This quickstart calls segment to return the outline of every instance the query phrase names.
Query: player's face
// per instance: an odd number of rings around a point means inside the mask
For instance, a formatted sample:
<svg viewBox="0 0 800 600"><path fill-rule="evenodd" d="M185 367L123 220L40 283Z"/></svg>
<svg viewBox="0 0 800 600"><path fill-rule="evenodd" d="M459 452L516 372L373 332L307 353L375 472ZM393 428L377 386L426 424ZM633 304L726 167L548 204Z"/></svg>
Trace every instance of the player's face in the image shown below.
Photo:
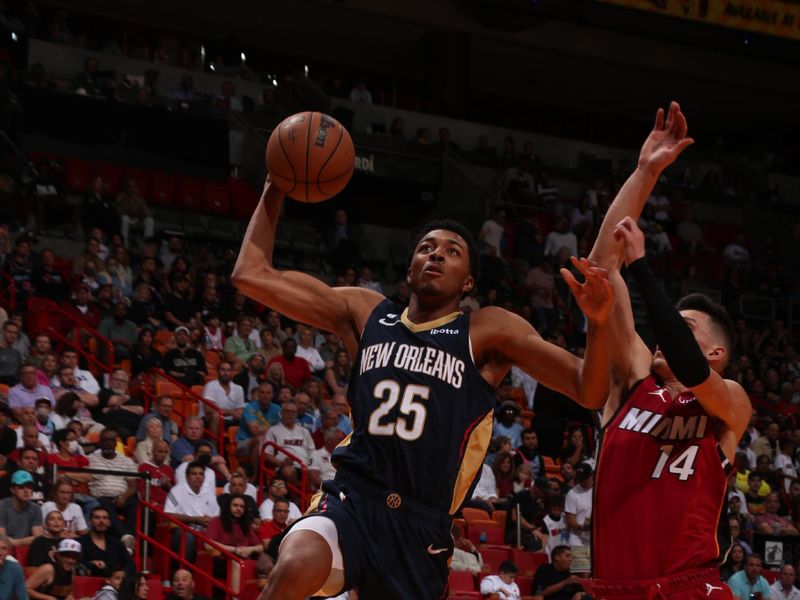
<svg viewBox="0 0 800 600"><path fill-rule="evenodd" d="M433 230L424 236L415 249L407 275L407 280L415 294L425 296L438 296L449 300L473 289L474 281L470 273L468 246L464 239L455 233L447 230Z"/></svg>
<svg viewBox="0 0 800 600"><path fill-rule="evenodd" d="M701 350L709 361L712 370L718 363L721 367L724 363L718 362L724 357L725 349L720 345L715 333L713 323L708 315L702 312L694 310L684 310L679 312L690 328ZM657 374L664 376L671 373L662 352L658 348L653 357L653 369Z"/></svg>

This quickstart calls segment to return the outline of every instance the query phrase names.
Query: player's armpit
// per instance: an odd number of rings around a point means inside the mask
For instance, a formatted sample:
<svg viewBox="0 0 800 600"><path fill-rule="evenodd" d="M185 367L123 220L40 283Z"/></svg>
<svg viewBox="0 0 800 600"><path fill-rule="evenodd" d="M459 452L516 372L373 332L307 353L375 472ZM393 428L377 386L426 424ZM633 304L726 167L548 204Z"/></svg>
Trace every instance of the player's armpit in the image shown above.
<svg viewBox="0 0 800 600"><path fill-rule="evenodd" d="M745 430L752 414L752 409L750 401L745 391L737 382L724 379L716 372L712 371L709 377L701 384L690 388L697 399L708 414L722 422L727 430L719 439L720 445L725 453L729 460L733 460L738 442Z"/></svg>

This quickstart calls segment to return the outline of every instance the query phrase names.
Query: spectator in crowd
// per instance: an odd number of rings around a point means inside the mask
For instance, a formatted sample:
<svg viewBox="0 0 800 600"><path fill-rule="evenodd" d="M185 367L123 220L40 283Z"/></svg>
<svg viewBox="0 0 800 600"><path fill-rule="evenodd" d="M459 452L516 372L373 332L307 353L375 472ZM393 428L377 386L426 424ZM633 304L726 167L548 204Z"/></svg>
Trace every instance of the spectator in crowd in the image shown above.
<svg viewBox="0 0 800 600"><path fill-rule="evenodd" d="M800 590L795 585L795 568L789 564L784 564L781 569L779 578L770 587L770 596L771 600L800 600Z"/></svg>
<svg viewBox="0 0 800 600"><path fill-rule="evenodd" d="M293 398L298 410L297 423L307 429L311 434L314 430L316 422L309 395L303 391L298 391Z"/></svg>
<svg viewBox="0 0 800 600"><path fill-rule="evenodd" d="M67 365L63 365L58 369L57 384L52 390L53 396L56 400L56 414L54 420L60 416L80 420L86 431L96 425L87 406L96 408L98 401L97 394L88 392L81 388L75 376L75 369ZM72 402L72 406L66 405L67 401ZM69 400L62 402L62 396Z"/></svg>
<svg viewBox="0 0 800 600"><path fill-rule="evenodd" d="M152 238L154 231L154 220L144 198L140 195L136 181L132 178L126 181L124 189L117 196L115 202L117 213L120 217L121 225L121 232L126 247L130 247L130 231L132 227L143 227L144 238Z"/></svg>
<svg viewBox="0 0 800 600"><path fill-rule="evenodd" d="M324 438L327 431L331 429L338 429L337 425L339 420L339 414L333 406L329 406L320 408L320 421L314 432L312 434L312 439L317 448L322 448L324 444Z"/></svg>
<svg viewBox="0 0 800 600"><path fill-rule="evenodd" d="M107 83L101 75L100 76L97 58L91 56L84 58L83 70L74 77L72 84L72 89L79 94L86 94L99 96L106 95L108 90Z"/></svg>
<svg viewBox="0 0 800 600"><path fill-rule="evenodd" d="M476 574L480 573L483 568L483 560L480 553L469 539L464 537L461 527L454 524L452 528L452 533L454 548L451 562L450 563L450 570L455 571L467 571Z"/></svg>
<svg viewBox="0 0 800 600"><path fill-rule="evenodd" d="M538 437L534 429L529 427L522 430L521 435L522 444L518 447L514 457L515 465L529 464L531 467L531 475L534 480L539 477L545 474L544 462L538 450Z"/></svg>
<svg viewBox="0 0 800 600"><path fill-rule="evenodd" d="M45 519L45 532L48 530L47 518L52 514L59 514L62 527L58 530L59 537L78 537L87 533L88 529L83 512L79 506L73 501L74 497L73 484L71 480L63 476L58 479L51 492L51 499L43 504L41 508L42 515Z"/></svg>
<svg viewBox="0 0 800 600"><path fill-rule="evenodd" d="M236 96L236 92L235 87L232 81L226 81L221 84L221 93L215 99L214 106L218 109L226 111L242 112L243 108L242 102L240 98Z"/></svg>
<svg viewBox="0 0 800 600"><path fill-rule="evenodd" d="M88 348L89 341L94 338L93 330L97 330L101 317L99 310L95 305L90 304L91 292L89 285L83 282L79 282L74 286L73 302L68 302L64 308L65 312L72 317L77 324L73 330L69 332L69 337L81 346L84 350Z"/></svg>
<svg viewBox="0 0 800 600"><path fill-rule="evenodd" d="M11 497L0 500L0 534L8 536L12 546L29 545L35 538L43 534L41 508L31 500L34 484L33 478L29 472L20 469L13 474L10 481L11 487Z"/></svg>
<svg viewBox="0 0 800 600"><path fill-rule="evenodd" d="M136 433L136 439L141 440L145 439L147 422L151 419L155 418L161 421L164 440L169 444L177 440L178 436L178 431L176 423L172 419L173 406L174 402L170 395L163 395L158 397L150 413L143 418Z"/></svg>
<svg viewBox="0 0 800 600"><path fill-rule="evenodd" d="M95 420L105 426L115 428L120 434L121 438L126 439L137 430L144 411L140 399L130 394L129 386L130 378L127 372L121 368L116 368L110 373L109 387L101 390L98 396L98 403L94 410Z"/></svg>
<svg viewBox="0 0 800 600"><path fill-rule="evenodd" d="M726 246L723 250L722 255L730 266L736 268L743 268L747 266L750 260L750 253L745 246L745 239L742 233L736 235L735 240Z"/></svg>
<svg viewBox="0 0 800 600"><path fill-rule="evenodd" d="M520 600L520 590L515 582L518 572L517 566L512 561L503 561L499 567L497 575L489 575L482 579L480 585L480 593L489 600Z"/></svg>
<svg viewBox="0 0 800 600"><path fill-rule="evenodd" d="M160 367L164 358L154 345L154 335L149 326L145 326L140 331L137 337L137 341L135 346L132 350L132 365L131 372L132 376L136 377L140 374L146 372L150 369Z"/></svg>
<svg viewBox="0 0 800 600"><path fill-rule="evenodd" d="M305 381L311 377L311 373L308 362L304 359L296 356L297 342L292 338L286 338L282 344L283 354L270 360L267 366L274 364L280 364L283 370L286 382L295 389L299 389Z"/></svg>
<svg viewBox="0 0 800 600"><path fill-rule="evenodd" d="M0 597L5 598L15 598L18 600L28 600L28 595L22 568L16 559L9 560L9 554L13 547L9 538L4 534L0 534Z"/></svg>
<svg viewBox="0 0 800 600"><path fill-rule="evenodd" d="M389 134L393 139L401 141L405 141L405 135L404 122L401 117L396 117L391 122L389 130Z"/></svg>
<svg viewBox="0 0 800 600"><path fill-rule="evenodd" d="M167 495L175 482L173 468L166 462L169 455L169 445L162 439L158 439L152 444L152 457L139 463L138 468L139 473L150 473L151 480L150 498L152 502L158 505L163 509ZM145 494L145 480L139 481L139 498L144 500Z"/></svg>
<svg viewBox="0 0 800 600"><path fill-rule="evenodd" d="M580 545L590 546L592 513L592 502L594 475L591 467L586 463L580 463L575 468L577 485L567 493L564 510L567 524L571 533L575 534L580 540Z"/></svg>
<svg viewBox="0 0 800 600"><path fill-rule="evenodd" d="M129 535L135 530L136 514L136 501L137 479L123 475L99 475L93 475L89 485L90 493L106 511L114 532L120 536ZM100 434L99 448L89 456L89 464L90 468L131 473L136 471L136 465L132 460L123 454L117 453L116 449L119 439L118 433L114 429L106 428ZM119 512L125 516L125 524L119 519Z"/></svg>
<svg viewBox="0 0 800 600"><path fill-rule="evenodd" d="M759 594L764 598L770 598L769 584L761 574L762 566L762 559L759 554L753 553L747 557L744 570L735 573L727 582L735 600L748 600L757 597L753 594Z"/></svg>
<svg viewBox="0 0 800 600"><path fill-rule="evenodd" d="M249 482L241 470L233 473L229 481L223 489L223 493L217 496L217 501L221 508L234 495L240 495L244 498L245 504L245 511L249 518L251 523L255 526L260 523L260 518L256 501L257 491L255 486Z"/></svg>
<svg viewBox="0 0 800 600"><path fill-rule="evenodd" d="M280 345L275 340L273 333L268 328L264 327L260 331L260 337L261 345L258 351L265 358L265 364L274 357L279 356L282 352Z"/></svg>
<svg viewBox="0 0 800 600"><path fill-rule="evenodd" d="M372 290L383 295L383 290L381 284L373 279L372 272L370 268L364 265L360 270L358 279L355 284L359 287ZM312 370L317 371L321 369L315 369L312 364ZM311 342L309 339L309 346L311 346Z"/></svg>
<svg viewBox="0 0 800 600"><path fill-rule="evenodd" d="M113 345L114 354L114 358L117 362L131 358L133 348L137 340L137 328L135 323L127 318L128 312L127 304L121 300L114 303L112 316L107 317L100 322L98 330L101 335L109 339Z"/></svg>
<svg viewBox="0 0 800 600"><path fill-rule="evenodd" d="M31 364L38 369L41 368L44 357L49 354L52 354L52 342L49 336L45 334L38 334L34 340L34 346L28 358L28 363ZM38 372L37 374L37 382L38 380Z"/></svg>
<svg viewBox="0 0 800 600"><path fill-rule="evenodd" d="M345 434L336 428L332 428L325 432L323 447L313 451L312 455L311 464L309 468L309 480L312 489L319 489L323 481L330 480L334 478L336 470L331 461L333 450L345 439Z"/></svg>
<svg viewBox="0 0 800 600"><path fill-rule="evenodd" d="M177 468L180 463L188 463L197 460L197 452L201 441L211 446L211 457L208 462L207 466L218 471L226 480L230 478L230 473L227 468L224 458L218 454L216 449L210 441L203 438L203 419L198 416L189 416L184 421L184 436L173 442L171 450L171 461L173 468Z"/></svg>
<svg viewBox="0 0 800 600"><path fill-rule="evenodd" d="M188 327L195 316L195 304L192 299L191 294L188 275L180 273L172 278L172 292L166 296L165 300L164 315L165 320L168 326L173 328L184 327Z"/></svg>
<svg viewBox="0 0 800 600"><path fill-rule="evenodd" d="M19 383L11 388L8 393L8 404L17 419L20 419L21 409L34 406L37 400L44 398L49 401L51 406L55 407L55 401L52 393L49 387L38 383L37 376L37 369L31 364L25 363L20 368L18 373Z"/></svg>
<svg viewBox="0 0 800 600"><path fill-rule="evenodd" d="M254 354L258 352L258 343L254 342L251 336L253 329L253 319L249 316L245 315L241 315L237 321L236 335L232 335L226 339L224 345L225 357L233 366L240 367L244 367L249 358Z"/></svg>
<svg viewBox="0 0 800 600"><path fill-rule="evenodd" d="M207 371L204 357L199 351L189 346L190 332L186 326L179 326L174 331L176 347L166 352L162 364L163 369L171 376L188 386L203 384Z"/></svg>
<svg viewBox="0 0 800 600"><path fill-rule="evenodd" d="M798 477L793 458L795 451L795 444L793 440L788 438L780 439L779 447L780 451L774 461L774 469L782 481L783 490L788 494L792 483L798 481Z"/></svg>
<svg viewBox="0 0 800 600"><path fill-rule="evenodd" d="M565 500L563 496L558 495L548 497L547 502L547 513L542 520L542 528L547 537L547 541L544 550L552 559L553 553L556 547L580 545L580 539L569 532L569 528L563 513ZM572 558L570 554L570 563Z"/></svg>
<svg viewBox="0 0 800 600"><path fill-rule="evenodd" d="M284 500L289 502L288 523L290 524L297 519L301 518L302 514L296 504L288 500L288 487L284 480L277 478L273 480L268 489L267 497L259 507L259 515L263 522L273 519L273 513L274 503L280 500Z"/></svg>
<svg viewBox="0 0 800 600"><path fill-rule="evenodd" d="M251 515L247 512L245 495L240 494L230 494L228 498L220 504L219 515L213 518L208 524L207 535L225 550L243 559L256 559L264 551L264 546L252 526ZM217 556L214 560L214 576L224 580L228 575L226 568L227 559L219 556L219 549L206 543L206 550ZM241 580L241 570L235 561L231 566L230 577L229 581L232 589L239 591Z"/></svg>
<svg viewBox="0 0 800 600"><path fill-rule="evenodd" d="M255 400L252 396L253 391L263 381L267 366L267 362L262 354L258 353L253 353L248 359L246 364L247 368L243 370L233 378L234 383L240 385L245 393L245 397L247 402Z"/></svg>
<svg viewBox="0 0 800 600"><path fill-rule="evenodd" d="M506 500L513 492L513 487L515 472L513 459L510 453L504 452L498 452L492 465L492 469L494 474L498 492L498 497L502 500Z"/></svg>
<svg viewBox="0 0 800 600"><path fill-rule="evenodd" d="M524 427L519 423L515 421L519 413L519 409L516 403L511 400L506 400L501 403L494 423L493 436L503 435L509 437L513 447L516 448L521 445L521 433Z"/></svg>
<svg viewBox="0 0 800 600"><path fill-rule="evenodd" d="M100 505L90 510L89 519L89 533L77 539L82 548L80 564L82 571L88 572L90 576L103 577L115 569L122 568L129 572L133 572L133 564L128 551L120 538L110 533L111 523L108 510ZM130 541L134 541L131 536Z"/></svg>
<svg viewBox="0 0 800 600"><path fill-rule="evenodd" d="M162 421L157 418L151 418L146 420L145 429L145 433L146 437L142 440L138 441L135 448L134 455L136 462L141 463L152 460L154 448L157 441L164 441L164 433Z"/></svg>
<svg viewBox="0 0 800 600"><path fill-rule="evenodd" d="M60 359L61 364L72 367L74 376L78 386L83 390L91 394L97 394L100 389L99 384L94 376L90 371L79 368L79 361L77 352L73 350L67 349L62 352ZM91 402L87 402L87 405L94 406Z"/></svg>
<svg viewBox="0 0 800 600"><path fill-rule="evenodd" d="M525 282L526 287L530 294L531 305L536 313L539 329L544 332L550 331L555 324L557 292L553 270L553 264L548 260L544 260L528 271Z"/></svg>
<svg viewBox="0 0 800 600"><path fill-rule="evenodd" d="M193 576L191 572L185 569L177 569L172 578L172 592L164 598L167 600L208 600L206 596L199 595L195 593L195 585Z"/></svg>
<svg viewBox="0 0 800 600"><path fill-rule="evenodd" d="M204 404L200 403L200 414L205 416L210 431L215 434L219 433L221 427L228 427L239 424L245 407L244 392L241 386L231 381L232 365L227 361L221 361L217 367L218 378L206 383L203 390L203 397L214 404L222 413L224 422L220 424L220 415L215 411L206 409Z"/></svg>
<svg viewBox="0 0 800 600"><path fill-rule="evenodd" d="M11 460L17 463L19 470L7 475L0 480L0 498L7 498L13 494L12 486L14 476L22 477L16 473L26 472L31 478L32 489L30 498L37 506L43 502L44 498L44 479L42 466L45 462L39 457L44 455L44 452L32 447L24 447L18 449L10 455Z"/></svg>
<svg viewBox="0 0 800 600"><path fill-rule="evenodd" d="M72 580L76 566L81 556L81 544L73 539L64 539L59 542L56 550L54 563L48 562L41 565L29 576L26 582L29 596L34 600L46 600L50 597L55 598L70 598L72 594Z"/></svg>
<svg viewBox="0 0 800 600"><path fill-rule="evenodd" d="M333 363L326 366L324 374L324 380L333 394L346 395L349 383L351 368L348 351L341 349L336 354Z"/></svg>
<svg viewBox="0 0 800 600"><path fill-rule="evenodd" d="M532 486L528 489L518 492L510 500L510 511L506 523L506 542L529 551L536 551L541 550L545 541L545 537L539 530L538 525L541 520L540 496L541 492L536 486ZM517 537L517 524L519 520L520 537Z"/></svg>
<svg viewBox="0 0 800 600"><path fill-rule="evenodd" d="M560 217L556 220L554 230L548 233L545 242L544 253L545 257L551 256L555 257L562 248L568 248L570 256L578 256L577 238L575 234L569 230L569 223L565 217Z"/></svg>
<svg viewBox="0 0 800 600"><path fill-rule="evenodd" d="M126 574L124 569L115 569L106 576L104 584L98 591L92 600L118 600L120 597L120 593L124 579Z"/></svg>
<svg viewBox="0 0 800 600"><path fill-rule="evenodd" d="M290 519L291 504L287 499L276 498L272 504L271 518L268 520L263 520L259 528L258 536L264 545L268 544L271 539L276 536L286 532L289 526L294 519Z"/></svg>
<svg viewBox="0 0 800 600"><path fill-rule="evenodd" d="M205 531L212 518L219 515L219 508L214 491L204 488L205 466L196 461L189 463L186 469L186 482L178 483L169 491L164 507L164 512L172 516L196 531ZM194 561L196 554L196 539L194 535L188 533L183 536L183 546L181 542L182 530L176 527L173 531L172 548L190 561Z"/></svg>
<svg viewBox="0 0 800 600"><path fill-rule="evenodd" d="M786 536L790 535L794 536L798 535L798 531L792 523L791 518L778 515L778 510L780 506L780 500L778 492L771 492L764 500L764 509L762 514L756 516L754 524L756 530L767 535Z"/></svg>
<svg viewBox="0 0 800 600"><path fill-rule="evenodd" d="M2 326L2 340L0 340L0 383L12 386L16 384L18 380L18 374L23 361L22 356L13 346L19 335L19 327L10 320L6 320Z"/></svg>
<svg viewBox="0 0 800 600"><path fill-rule="evenodd" d="M742 519L731 516L729 519L729 527L732 543L736 544L737 543L743 547L745 554L750 554L752 551L751 547L741 538L742 534Z"/></svg>
<svg viewBox="0 0 800 600"><path fill-rule="evenodd" d="M571 574L570 570L572 563L572 554L568 545L556 545L550 553L550 563L542 565L537 569L533 580L531 594L554 600L580 600L584 595L579 576Z"/></svg>
<svg viewBox="0 0 800 600"><path fill-rule="evenodd" d="M56 550L59 543L64 537L75 537L74 535L66 536L61 536L65 531L65 525L64 518L58 510L52 510L43 514L43 518L44 526L42 535L34 538L29 547L26 567L38 567L44 564L49 563L53 564L56 559Z"/></svg>
<svg viewBox="0 0 800 600"><path fill-rule="evenodd" d="M325 369L326 365L318 350L314 345L315 330L309 326L300 325L298 335L298 345L296 351L296 356L304 359L308 362L310 370L316 375L320 375Z"/></svg>
<svg viewBox="0 0 800 600"><path fill-rule="evenodd" d="M281 476L289 483L294 483L300 479L300 471L303 467L307 468L311 463L311 458L315 448L308 429L296 423L298 410L296 404L290 401L281 405L281 422L270 428L264 436L265 442L270 442L291 452L298 460L293 459L279 451L272 446L268 446L264 451L264 459L269 466L278 470Z"/></svg>
<svg viewBox="0 0 800 600"><path fill-rule="evenodd" d="M506 217L506 213L504 209L500 208L495 208L490 218L484 221L478 236L483 245L484 254L491 258L498 259L502 258L502 244L504 233L504 225Z"/></svg>
<svg viewBox="0 0 800 600"><path fill-rule="evenodd" d="M757 458L763 455L768 456L772 462L776 459L779 453L780 426L775 422L771 422L767 427L764 435L753 441L751 447Z"/></svg>
<svg viewBox="0 0 800 600"><path fill-rule="evenodd" d="M770 487L766 486L767 492L762 496L762 487L763 483L761 476L758 472L752 471L747 475L748 485L748 490L745 494L748 512L756 517L764 513L764 506L765 498L771 491Z"/></svg>
<svg viewBox="0 0 800 600"><path fill-rule="evenodd" d="M561 454L562 462L567 462L575 465L584 462L593 467L594 463L591 451L586 447L585 438L581 426L571 426L568 430L568 436Z"/></svg>
<svg viewBox="0 0 800 600"><path fill-rule="evenodd" d="M237 434L237 447L236 454L239 459L249 459L253 465L258 465L262 436L266 433L270 426L277 424L280 420L280 408L273 401L273 387L268 383L262 383L253 392L256 399L252 400L245 405L242 415L242 421Z"/></svg>
<svg viewBox="0 0 800 600"><path fill-rule="evenodd" d="M686 211L683 220L678 223L676 230L676 234L678 238L682 243L689 254L693 257L701 249L703 241L703 234L702 230L695 220L695 214L693 208L689 207Z"/></svg>
<svg viewBox="0 0 800 600"><path fill-rule="evenodd" d="M536 192L540 204L547 208L554 209L558 215L563 211L563 207L560 203L560 191L558 187L550 181L548 172L543 170L538 173Z"/></svg>
<svg viewBox="0 0 800 600"><path fill-rule="evenodd" d="M720 572L722 581L727 581L737 572L744 570L745 566L747 553L742 543L737 541L733 537L734 541L729 550L725 561L721 567Z"/></svg>
<svg viewBox="0 0 800 600"><path fill-rule="evenodd" d="M203 485L205 490L215 492L217 485L217 479L224 480L217 472L214 468L210 468L211 461L214 448L212 444L206 440L202 440L197 443L195 451L195 461L199 462L205 467ZM186 482L186 471L190 463L194 461L183 462L175 468L175 484Z"/></svg>
<svg viewBox="0 0 800 600"><path fill-rule="evenodd" d="M365 81L359 81L352 89L349 94L349 99L354 102L366 103L367 104L372 104L373 102L372 96Z"/></svg>
<svg viewBox="0 0 800 600"><path fill-rule="evenodd" d="M493 471L487 464L483 464L480 477L478 482L469 501L465 503L466 507L477 508L485 510L490 514L494 509L494 503L498 502L497 493L497 487Z"/></svg>

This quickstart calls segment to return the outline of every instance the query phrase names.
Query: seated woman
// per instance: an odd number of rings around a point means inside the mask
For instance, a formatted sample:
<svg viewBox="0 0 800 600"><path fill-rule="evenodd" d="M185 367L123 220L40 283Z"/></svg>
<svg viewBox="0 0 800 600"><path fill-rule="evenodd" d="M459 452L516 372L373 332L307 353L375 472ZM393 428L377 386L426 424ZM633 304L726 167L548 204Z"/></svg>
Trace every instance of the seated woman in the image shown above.
<svg viewBox="0 0 800 600"><path fill-rule="evenodd" d="M157 418L149 418L145 424L145 438L137 443L134 453L134 457L137 463L141 464L147 462L153 462L153 444L159 440L163 440L163 424L161 420Z"/></svg>
<svg viewBox="0 0 800 600"><path fill-rule="evenodd" d="M88 529L83 512L78 504L74 502L73 481L66 477L59 477L52 490L50 500L42 504L42 513L46 518L51 511L57 511L64 522L60 538L78 537L88 533Z"/></svg>
<svg viewBox="0 0 800 600"><path fill-rule="evenodd" d="M65 522L63 517L58 510L50 510L44 513L43 534L34 538L30 545L27 560L27 566L25 570L27 574L32 573L35 569L44 564L55 564L57 547L61 540L65 529Z"/></svg>
<svg viewBox="0 0 800 600"><path fill-rule="evenodd" d="M230 494L223 502L220 507L220 515L211 519L208 526L207 535L218 543L224 549L244 559L258 559L264 548L258 536L252 527L251 516L246 510L246 501L243 494ZM214 576L224 580L228 575L226 571L226 560L216 548L206 545L206 549L217 556L214 561ZM231 566L230 579L232 589L239 591L241 572L238 563L233 562Z"/></svg>
<svg viewBox="0 0 800 600"><path fill-rule="evenodd" d="M62 539L56 549L56 558L54 563L47 563L40 566L27 578L26 585L31 600L66 600L72 597L72 579L74 571L81 553L81 544L73 539Z"/></svg>

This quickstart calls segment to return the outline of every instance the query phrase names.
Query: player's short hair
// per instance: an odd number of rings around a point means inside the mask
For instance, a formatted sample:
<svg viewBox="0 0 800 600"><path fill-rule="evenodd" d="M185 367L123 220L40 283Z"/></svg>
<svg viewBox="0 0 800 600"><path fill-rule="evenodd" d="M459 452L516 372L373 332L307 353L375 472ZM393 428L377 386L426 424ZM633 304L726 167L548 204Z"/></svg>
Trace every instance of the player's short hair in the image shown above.
<svg viewBox="0 0 800 600"><path fill-rule="evenodd" d="M551 564L555 559L555 558L561 555L565 552L570 551L570 547L566 545L558 545L550 552Z"/></svg>
<svg viewBox="0 0 800 600"><path fill-rule="evenodd" d="M715 302L705 294L698 293L694 293L683 297L678 302L676 307L679 311L684 310L695 310L708 315L718 332L722 337L723 344L730 355L734 347L736 338L734 325L726 309L721 305Z"/></svg>
<svg viewBox="0 0 800 600"><path fill-rule="evenodd" d="M434 230L445 230L454 232L461 237L467 244L470 266L470 273L472 277L477 279L479 270L480 263L478 246L470 230L460 223L451 219L442 219L428 222L420 230L412 243L407 262L410 265L416 248L425 235Z"/></svg>
<svg viewBox="0 0 800 600"><path fill-rule="evenodd" d="M518 568L514 562L506 560L501 563L498 570L499 573L514 573L514 574L518 573Z"/></svg>

